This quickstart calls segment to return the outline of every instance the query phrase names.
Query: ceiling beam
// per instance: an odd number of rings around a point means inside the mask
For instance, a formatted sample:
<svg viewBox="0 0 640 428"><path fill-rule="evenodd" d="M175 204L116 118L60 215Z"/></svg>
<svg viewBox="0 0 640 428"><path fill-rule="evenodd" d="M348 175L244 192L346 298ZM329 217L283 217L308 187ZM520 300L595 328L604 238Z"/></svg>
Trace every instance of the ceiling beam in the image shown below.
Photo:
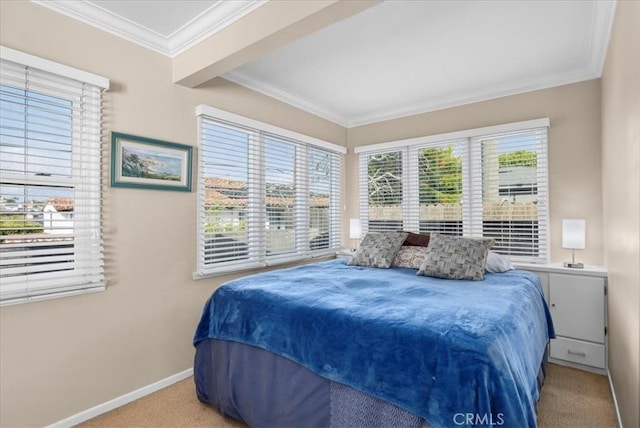
<svg viewBox="0 0 640 428"><path fill-rule="evenodd" d="M329 0L309 0L307 1L270 1L222 30L209 37L173 59L173 79L174 83L193 88L272 51L288 43L362 11L378 3L380 0L349 1Z"/></svg>

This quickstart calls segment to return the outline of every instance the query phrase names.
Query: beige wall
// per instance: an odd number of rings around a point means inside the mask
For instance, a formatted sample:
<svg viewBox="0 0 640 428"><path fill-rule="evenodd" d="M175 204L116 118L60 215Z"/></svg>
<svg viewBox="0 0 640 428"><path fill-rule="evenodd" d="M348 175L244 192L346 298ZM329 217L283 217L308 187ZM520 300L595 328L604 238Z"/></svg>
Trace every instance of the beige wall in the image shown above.
<svg viewBox="0 0 640 428"><path fill-rule="evenodd" d="M112 189L107 186L105 197L105 241L108 290L101 293L0 308L0 427L47 425L192 367L193 351L191 341L203 304L216 286L229 277L192 281L196 263L196 193ZM220 79L194 90L173 84L170 59L29 2L0 1L0 41L2 45L108 77L113 88L106 94L105 142L112 130L196 146L197 138L195 107L201 102L339 144L345 145L346 133L344 128Z"/></svg>
<svg viewBox="0 0 640 428"><path fill-rule="evenodd" d="M640 2L620 1L617 6L615 20L602 79L602 145L605 260L609 273L609 369L619 405L623 427L640 427L639 405L640 401L640 143Z"/></svg>
<svg viewBox="0 0 640 428"><path fill-rule="evenodd" d="M589 81L442 110L349 129L347 138L351 154L347 158L348 173L347 194L357 195L357 160L351 148L363 145L384 142L540 118L549 117L551 125L549 133L549 163L551 260L555 262L568 261L572 252L561 248L561 220L565 218L582 218L586 220L586 250L577 252L576 259L591 264L602 264L603 260L600 149L600 80ZM348 216L357 216L357 196L349 199Z"/></svg>

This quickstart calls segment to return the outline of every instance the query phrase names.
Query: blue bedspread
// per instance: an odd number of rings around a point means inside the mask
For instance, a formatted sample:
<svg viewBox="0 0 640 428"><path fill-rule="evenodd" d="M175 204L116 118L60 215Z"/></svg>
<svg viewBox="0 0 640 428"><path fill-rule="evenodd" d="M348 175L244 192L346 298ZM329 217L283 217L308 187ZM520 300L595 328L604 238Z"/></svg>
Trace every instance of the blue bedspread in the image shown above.
<svg viewBox="0 0 640 428"><path fill-rule="evenodd" d="M341 259L243 277L226 283L215 292L206 304L194 338L194 345L207 338L231 340L259 347L289 358L324 377L347 385L393 403L423 417L434 427L472 425L521 427L536 426L535 402L539 399L536 377L548 339L554 336L552 323L538 279L533 273L515 270L500 274L486 274L484 281L459 281L416 276L416 270L399 268L383 269L348 266Z"/></svg>

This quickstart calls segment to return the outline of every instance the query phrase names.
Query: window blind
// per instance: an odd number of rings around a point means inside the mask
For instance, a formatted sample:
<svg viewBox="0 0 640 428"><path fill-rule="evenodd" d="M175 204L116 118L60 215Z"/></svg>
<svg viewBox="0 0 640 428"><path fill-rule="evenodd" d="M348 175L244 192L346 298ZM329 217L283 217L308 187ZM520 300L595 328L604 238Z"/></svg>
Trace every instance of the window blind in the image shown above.
<svg viewBox="0 0 640 428"><path fill-rule="evenodd" d="M547 129L543 128L476 137L471 140L474 166L481 169L481 180L472 181L471 192L471 203L474 212L482 212L481 222L477 222L477 230L473 230L472 234L495 238L496 242L492 250L510 256L516 260L528 261L533 258L544 260L548 258L548 237Z"/></svg>
<svg viewBox="0 0 640 428"><path fill-rule="evenodd" d="M360 214L364 231L388 231L403 230L421 233L432 232L465 236L490 237L496 240L493 250L508 256L515 261L530 262L546 262L549 258L548 226L547 131L548 120L532 121L402 141L357 148L359 154L360 196Z"/></svg>
<svg viewBox="0 0 640 428"><path fill-rule="evenodd" d="M365 155L360 158L360 172L364 185L361 189L361 219L363 226L363 232L378 232L403 230L405 197L404 190L404 173L403 168L405 155L405 151L384 151Z"/></svg>
<svg viewBox="0 0 640 428"><path fill-rule="evenodd" d="M412 204L419 209L417 215L419 220L418 229L420 233L433 232L457 235L463 235L463 165L466 159L467 149L465 141L455 141L451 142L436 143L425 146L419 146L414 149L417 159L418 204Z"/></svg>
<svg viewBox="0 0 640 428"><path fill-rule="evenodd" d="M215 109L210 109L217 116L199 114L199 155L198 265L195 277L253 268L298 260L335 251L340 245L340 190L342 158L341 153L306 142L301 139L273 132L273 127L258 127L255 121L247 121L249 125L242 124L243 119Z"/></svg>
<svg viewBox="0 0 640 428"><path fill-rule="evenodd" d="M0 299L3 304L96 290L104 288L102 261L101 220L101 94L108 84L107 80L96 76L98 82L106 81L106 85L98 86L46 71L51 62L3 48L0 69ZM8 57L26 58L29 63L42 64L44 69L11 61ZM67 70L68 66L55 66L56 70Z"/></svg>

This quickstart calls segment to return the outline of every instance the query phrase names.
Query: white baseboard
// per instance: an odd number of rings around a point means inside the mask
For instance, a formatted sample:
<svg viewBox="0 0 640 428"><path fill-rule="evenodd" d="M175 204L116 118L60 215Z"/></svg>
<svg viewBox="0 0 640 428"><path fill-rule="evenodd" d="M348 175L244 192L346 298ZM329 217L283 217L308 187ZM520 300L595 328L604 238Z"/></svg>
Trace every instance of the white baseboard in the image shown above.
<svg viewBox="0 0 640 428"><path fill-rule="evenodd" d="M63 428L72 427L95 417L148 395L167 387L177 382L187 378L193 374L193 367L182 372L178 373L156 382L93 407L50 425L48 428Z"/></svg>
<svg viewBox="0 0 640 428"><path fill-rule="evenodd" d="M612 398L616 414L617 421L617 425L619 428L623 428L623 424L622 426L620 411L618 405L614 387L612 381L611 375L608 369L607 371L607 377L609 381L610 391L611 389Z"/></svg>

